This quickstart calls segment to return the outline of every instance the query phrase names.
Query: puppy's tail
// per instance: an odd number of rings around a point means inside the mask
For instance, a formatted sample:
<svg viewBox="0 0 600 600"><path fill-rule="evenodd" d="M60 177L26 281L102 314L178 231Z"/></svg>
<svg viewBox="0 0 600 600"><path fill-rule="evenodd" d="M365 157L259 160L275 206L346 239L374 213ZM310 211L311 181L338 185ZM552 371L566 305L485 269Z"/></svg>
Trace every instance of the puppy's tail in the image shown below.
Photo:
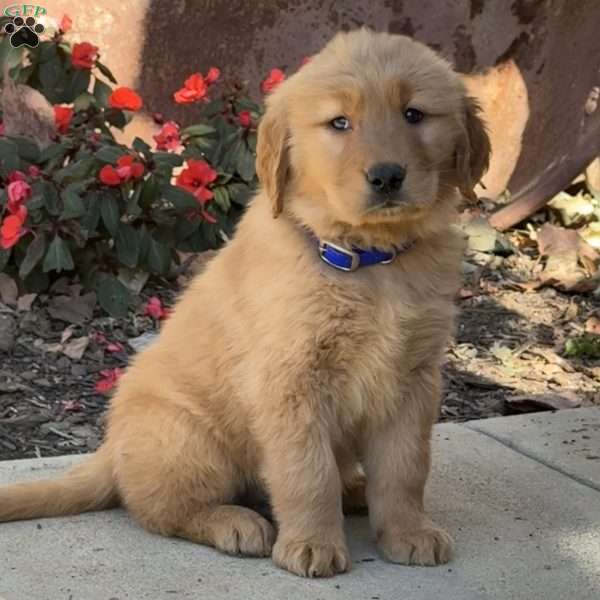
<svg viewBox="0 0 600 600"><path fill-rule="evenodd" d="M118 496L114 479L111 457L106 447L102 447L97 452L82 463L74 467L59 479L16 484L0 487L0 522L67 515L110 508L118 504Z"/></svg>

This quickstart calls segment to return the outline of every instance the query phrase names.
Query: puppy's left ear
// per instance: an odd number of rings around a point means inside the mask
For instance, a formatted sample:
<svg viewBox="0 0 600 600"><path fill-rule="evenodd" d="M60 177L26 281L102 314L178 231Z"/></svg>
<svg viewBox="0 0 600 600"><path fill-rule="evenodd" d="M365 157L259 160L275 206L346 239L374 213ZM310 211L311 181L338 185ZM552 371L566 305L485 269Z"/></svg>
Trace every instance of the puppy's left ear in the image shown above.
<svg viewBox="0 0 600 600"><path fill-rule="evenodd" d="M481 109L479 104L474 98L466 97L465 104L463 126L463 131L456 150L456 162L457 186L462 194L470 200L476 200L474 188L488 169L491 150L490 141L483 122L480 117Z"/></svg>
<svg viewBox="0 0 600 600"><path fill-rule="evenodd" d="M274 97L268 104L268 108L259 125L258 131L256 169L258 178L266 194L271 201L273 216L277 217L282 211L283 207L284 189L287 181L289 168L288 131L286 112L281 99Z"/></svg>

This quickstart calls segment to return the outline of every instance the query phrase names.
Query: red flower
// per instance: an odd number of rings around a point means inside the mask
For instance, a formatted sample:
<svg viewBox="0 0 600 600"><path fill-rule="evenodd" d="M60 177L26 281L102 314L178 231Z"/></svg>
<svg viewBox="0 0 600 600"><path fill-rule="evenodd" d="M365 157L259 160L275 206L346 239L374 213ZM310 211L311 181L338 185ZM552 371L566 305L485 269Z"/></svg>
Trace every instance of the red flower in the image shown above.
<svg viewBox="0 0 600 600"><path fill-rule="evenodd" d="M261 90L264 94L272 92L276 87L284 81L286 77L284 72L280 69L274 68L270 72L266 78L262 81L261 86Z"/></svg>
<svg viewBox="0 0 600 600"><path fill-rule="evenodd" d="M119 368L114 369L103 370L100 372L103 377L96 382L95 387L96 392L101 393L106 393L113 389L124 372Z"/></svg>
<svg viewBox="0 0 600 600"><path fill-rule="evenodd" d="M219 78L221 73L219 69L216 67L211 67L208 72L205 78L205 83L210 86L211 85L215 83Z"/></svg>
<svg viewBox="0 0 600 600"><path fill-rule="evenodd" d="M238 115L238 120L240 125L245 128L250 128L252 124L252 120L251 113L248 111L241 111Z"/></svg>
<svg viewBox="0 0 600 600"><path fill-rule="evenodd" d="M180 144L180 139L179 126L174 121L170 121L165 124L157 135L153 136L157 144L157 150L175 150Z"/></svg>
<svg viewBox="0 0 600 600"><path fill-rule="evenodd" d="M115 89L109 97L108 101L110 107L118 109L127 110L135 112L139 111L143 105L143 99L134 91L127 87L120 87Z"/></svg>
<svg viewBox="0 0 600 600"><path fill-rule="evenodd" d="M34 165L30 165L28 168L28 175L33 178L38 178L41 174L41 170L38 166Z"/></svg>
<svg viewBox="0 0 600 600"><path fill-rule="evenodd" d="M171 311L163 306L160 298L155 296L150 298L146 306L145 311L145 315L150 316L156 320L161 320L165 319L170 315Z"/></svg>
<svg viewBox="0 0 600 600"><path fill-rule="evenodd" d="M118 159L116 168L112 165L105 165L100 171L99 178L102 183L109 186L118 186L131 180L140 178L145 174L144 165L140 162L136 161L134 156L130 155L124 155Z"/></svg>
<svg viewBox="0 0 600 600"><path fill-rule="evenodd" d="M184 169L178 176L176 181L177 185L193 194L199 201L203 205L213 197L213 193L206 186L217 179L217 173L205 160L188 160L188 168Z"/></svg>
<svg viewBox="0 0 600 600"><path fill-rule="evenodd" d="M13 215L17 214L22 207L22 204L30 198L32 194L32 190L28 183L22 180L15 180L8 184L7 191L8 196L7 207L9 212ZM14 176L16 173L23 174L19 172L15 172L10 176Z"/></svg>
<svg viewBox="0 0 600 600"><path fill-rule="evenodd" d="M91 69L94 65L98 55L99 48L87 42L74 44L72 51L72 63L75 68L82 69Z"/></svg>
<svg viewBox="0 0 600 600"><path fill-rule="evenodd" d="M176 184L194 195L201 207L200 212L206 221L213 223L217 223L216 219L204 209L205 204L212 199L214 194L207 186L216 180L218 175L216 171L206 162L202 160L188 160L188 167L181 172L177 178Z"/></svg>
<svg viewBox="0 0 600 600"><path fill-rule="evenodd" d="M62 18L62 19L60 23L59 28L62 33L65 33L72 29L72 24L73 24L72 20L69 16L65 14Z"/></svg>
<svg viewBox="0 0 600 600"><path fill-rule="evenodd" d="M185 80L184 87L174 93L174 99L177 104L190 104L206 98L208 87L207 83L200 73L195 73Z"/></svg>
<svg viewBox="0 0 600 600"><path fill-rule="evenodd" d="M10 173L7 180L9 184L14 182L21 181L26 181L26 176L22 171L16 170Z"/></svg>
<svg viewBox="0 0 600 600"><path fill-rule="evenodd" d="M59 133L64 134L68 133L74 111L72 108L64 106L56 105L55 104L54 109L55 122Z"/></svg>
<svg viewBox="0 0 600 600"><path fill-rule="evenodd" d="M26 208L21 205L16 213L6 217L3 221L0 227L0 246L5 250L10 248L16 244L22 236L26 234L27 230L23 226L28 214Z"/></svg>
<svg viewBox="0 0 600 600"><path fill-rule="evenodd" d="M102 183L109 186L117 186L121 185L121 179L114 166L110 165L106 165L99 171L99 178Z"/></svg>

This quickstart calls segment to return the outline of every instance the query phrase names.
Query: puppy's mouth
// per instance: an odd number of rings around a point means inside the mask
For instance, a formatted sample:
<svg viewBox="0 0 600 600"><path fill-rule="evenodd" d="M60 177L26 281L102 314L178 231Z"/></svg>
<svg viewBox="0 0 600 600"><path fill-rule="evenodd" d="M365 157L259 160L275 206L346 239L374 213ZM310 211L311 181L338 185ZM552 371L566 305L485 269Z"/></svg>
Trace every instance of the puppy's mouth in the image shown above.
<svg viewBox="0 0 600 600"><path fill-rule="evenodd" d="M366 214L380 213L380 212L389 214L409 210L418 206L418 202L404 194L400 193L384 195L383 197L381 194L371 195L368 199L366 208L363 213Z"/></svg>

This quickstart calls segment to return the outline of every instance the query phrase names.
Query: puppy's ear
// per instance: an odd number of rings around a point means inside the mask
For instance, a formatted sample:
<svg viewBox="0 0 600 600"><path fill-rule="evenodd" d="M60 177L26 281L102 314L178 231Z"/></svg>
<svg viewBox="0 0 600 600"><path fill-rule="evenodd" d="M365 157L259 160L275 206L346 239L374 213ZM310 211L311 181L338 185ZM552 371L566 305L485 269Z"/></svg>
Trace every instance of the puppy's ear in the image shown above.
<svg viewBox="0 0 600 600"><path fill-rule="evenodd" d="M284 190L288 176L289 166L288 131L286 112L281 100L270 101L266 112L259 125L258 131L256 167L258 178L262 185L265 192L272 204L273 216L277 217L283 209Z"/></svg>
<svg viewBox="0 0 600 600"><path fill-rule="evenodd" d="M474 98L466 97L465 104L463 126L463 131L456 150L456 162L457 186L462 194L470 200L476 200L474 188L488 169L491 149L490 142L484 124L479 116L481 109L478 103Z"/></svg>

